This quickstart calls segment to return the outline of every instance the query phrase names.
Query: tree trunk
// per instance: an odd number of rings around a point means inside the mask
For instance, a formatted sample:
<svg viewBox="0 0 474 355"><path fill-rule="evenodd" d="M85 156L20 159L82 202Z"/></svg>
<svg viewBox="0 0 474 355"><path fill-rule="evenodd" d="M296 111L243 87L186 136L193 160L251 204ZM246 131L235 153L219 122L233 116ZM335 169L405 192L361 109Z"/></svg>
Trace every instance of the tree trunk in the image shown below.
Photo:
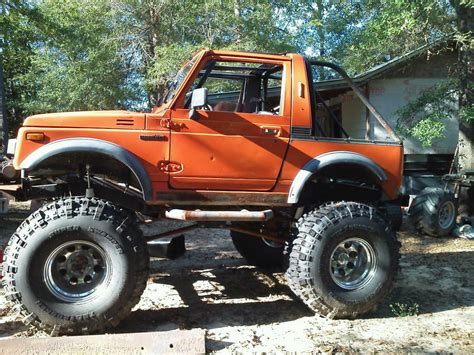
<svg viewBox="0 0 474 355"><path fill-rule="evenodd" d="M144 18L145 23L144 26L148 31L146 38L146 42L147 42L144 59L146 69L150 68L156 60L156 49L158 48L160 40L159 37L159 25L160 21L159 14L159 10L154 7L154 2L145 5L147 6L146 10L145 8L146 14ZM156 104L158 97L159 87L154 87L151 92L149 90L147 93L147 97L148 105L150 109Z"/></svg>
<svg viewBox="0 0 474 355"><path fill-rule="evenodd" d="M1 146L0 157L2 153L6 154L8 141L8 122L6 113L5 94L4 86L3 67L3 60L0 54L0 142Z"/></svg>
<svg viewBox="0 0 474 355"><path fill-rule="evenodd" d="M241 0L234 0L234 16L236 24L235 33L235 43L239 46L242 42L242 35L241 14Z"/></svg>
<svg viewBox="0 0 474 355"><path fill-rule="evenodd" d="M325 54L325 47L326 45L324 28L323 23L323 16L324 6L322 0L316 0L317 9L314 13L314 17L318 20L317 29L318 38L319 42L319 60L324 60ZM319 80L325 80L325 72L323 67L318 67L319 75Z"/></svg>
<svg viewBox="0 0 474 355"><path fill-rule="evenodd" d="M473 40L474 28L474 7L463 4L463 0L451 0L451 3L457 13L458 31L468 39L462 42L459 49L458 65L460 86L459 105L460 112L474 105L474 50ZM469 121L461 120L459 125L460 133L460 137L463 141L460 146L460 163L463 168L471 169L474 168L474 124L472 116Z"/></svg>

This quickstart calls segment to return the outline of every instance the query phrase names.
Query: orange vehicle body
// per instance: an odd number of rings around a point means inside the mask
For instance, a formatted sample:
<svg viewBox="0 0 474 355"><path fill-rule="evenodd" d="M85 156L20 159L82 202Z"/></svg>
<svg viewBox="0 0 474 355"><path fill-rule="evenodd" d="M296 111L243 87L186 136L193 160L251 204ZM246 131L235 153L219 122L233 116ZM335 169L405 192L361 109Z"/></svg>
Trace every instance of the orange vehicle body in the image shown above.
<svg viewBox="0 0 474 355"><path fill-rule="evenodd" d="M114 143L136 156L146 170L151 182L153 198L145 203L152 204L180 203L180 201L205 201L209 204L255 204L287 205L289 190L296 176L306 164L316 157L328 152L345 151L358 153L370 159L383 169L387 177L383 184L383 190L387 200L396 199L402 179L403 149L401 144L343 139L327 139L323 137L299 138L292 135L292 127L311 129L313 122L307 71L303 57L295 54L281 55L204 50L198 55L195 63L171 101L153 109L151 113L140 113L124 111L80 112L45 114L28 117L18 132L14 161L15 169L22 169L22 162L37 149L53 142L70 138L92 138ZM222 61L238 61L251 60L256 63L281 65L283 69L282 84L282 96L279 115L199 110L199 120L189 118L189 108L185 108L185 96L193 80L210 59ZM40 133L44 139L27 140L27 134Z"/></svg>

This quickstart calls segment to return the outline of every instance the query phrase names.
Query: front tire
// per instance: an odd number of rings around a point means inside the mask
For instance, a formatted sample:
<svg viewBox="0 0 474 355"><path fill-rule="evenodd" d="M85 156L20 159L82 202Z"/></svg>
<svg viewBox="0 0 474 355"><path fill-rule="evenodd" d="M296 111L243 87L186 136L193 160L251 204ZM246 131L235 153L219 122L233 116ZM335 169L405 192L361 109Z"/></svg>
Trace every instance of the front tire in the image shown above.
<svg viewBox="0 0 474 355"><path fill-rule="evenodd" d="M134 216L106 201L95 198L74 197L57 200L44 206L27 218L20 226L10 240L5 253L4 276L4 284L9 300L19 305L25 322L55 334L97 332L116 325L130 313L132 308L138 301L145 287L148 276L148 259L147 246L137 225Z"/></svg>
<svg viewBox="0 0 474 355"><path fill-rule="evenodd" d="M399 244L396 240L395 234L373 207L353 202L337 202L325 205L303 216L299 222L298 234L293 243L286 278L291 289L307 306L320 315L330 318L352 318L375 309L377 305L390 291L398 268L399 252Z"/></svg>

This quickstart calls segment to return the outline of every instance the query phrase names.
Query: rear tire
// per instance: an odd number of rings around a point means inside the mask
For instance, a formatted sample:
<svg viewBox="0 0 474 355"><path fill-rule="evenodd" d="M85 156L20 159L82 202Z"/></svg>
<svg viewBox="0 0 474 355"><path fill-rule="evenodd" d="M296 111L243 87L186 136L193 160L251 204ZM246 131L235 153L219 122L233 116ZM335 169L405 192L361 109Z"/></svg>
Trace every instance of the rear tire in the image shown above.
<svg viewBox="0 0 474 355"><path fill-rule="evenodd" d="M282 244L247 235L239 232L231 231L232 240L238 252L246 259L249 264L263 268L268 268L281 267L283 264L283 260L284 244Z"/></svg>
<svg viewBox="0 0 474 355"><path fill-rule="evenodd" d="M383 207L383 212L384 216L390 224L393 230L395 231L399 231L403 222L403 213L400 204L394 203L386 203Z"/></svg>
<svg viewBox="0 0 474 355"><path fill-rule="evenodd" d="M337 202L325 205L303 216L299 222L299 233L294 241L290 257L290 263L286 276L290 288L310 309L323 316L330 318L352 318L375 309L377 305L390 291L398 268L399 246L395 234L373 207L353 202Z"/></svg>
<svg viewBox="0 0 474 355"><path fill-rule="evenodd" d="M409 218L420 234L426 234L433 237L443 237L449 235L456 225L457 201L453 193L445 191L439 188L425 188L413 200L409 210Z"/></svg>
<svg viewBox="0 0 474 355"><path fill-rule="evenodd" d="M5 253L4 284L8 299L19 306L24 322L50 332L54 335L66 333L87 333L99 331L116 325L130 314L132 307L138 302L147 282L148 274L148 256L146 244L133 215L106 201L95 198L74 197L57 200L44 206L27 218L12 236Z"/></svg>

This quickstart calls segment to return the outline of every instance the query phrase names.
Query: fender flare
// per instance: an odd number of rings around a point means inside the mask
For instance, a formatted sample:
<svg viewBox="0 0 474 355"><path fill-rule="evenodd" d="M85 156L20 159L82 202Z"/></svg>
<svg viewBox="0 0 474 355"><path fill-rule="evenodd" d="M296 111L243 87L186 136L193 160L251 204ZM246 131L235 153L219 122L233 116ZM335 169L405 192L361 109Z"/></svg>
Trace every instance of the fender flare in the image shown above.
<svg viewBox="0 0 474 355"><path fill-rule="evenodd" d="M292 204L299 202L300 195L307 181L317 172L331 165L344 163L348 163L358 165L368 170L382 183L388 179L385 172L377 163L365 156L358 153L346 151L335 151L333 152L325 153L315 157L311 160L298 172L293 181L290 188L287 203Z"/></svg>
<svg viewBox="0 0 474 355"><path fill-rule="evenodd" d="M24 159L20 166L21 172L29 172L36 168L39 164L47 159L59 154L76 152L93 153L98 153L106 155L119 161L132 171L140 185L144 200L147 201L152 200L152 190L151 181L147 173L137 156L116 144L103 140L92 138L73 138L58 140L47 144L34 151Z"/></svg>

